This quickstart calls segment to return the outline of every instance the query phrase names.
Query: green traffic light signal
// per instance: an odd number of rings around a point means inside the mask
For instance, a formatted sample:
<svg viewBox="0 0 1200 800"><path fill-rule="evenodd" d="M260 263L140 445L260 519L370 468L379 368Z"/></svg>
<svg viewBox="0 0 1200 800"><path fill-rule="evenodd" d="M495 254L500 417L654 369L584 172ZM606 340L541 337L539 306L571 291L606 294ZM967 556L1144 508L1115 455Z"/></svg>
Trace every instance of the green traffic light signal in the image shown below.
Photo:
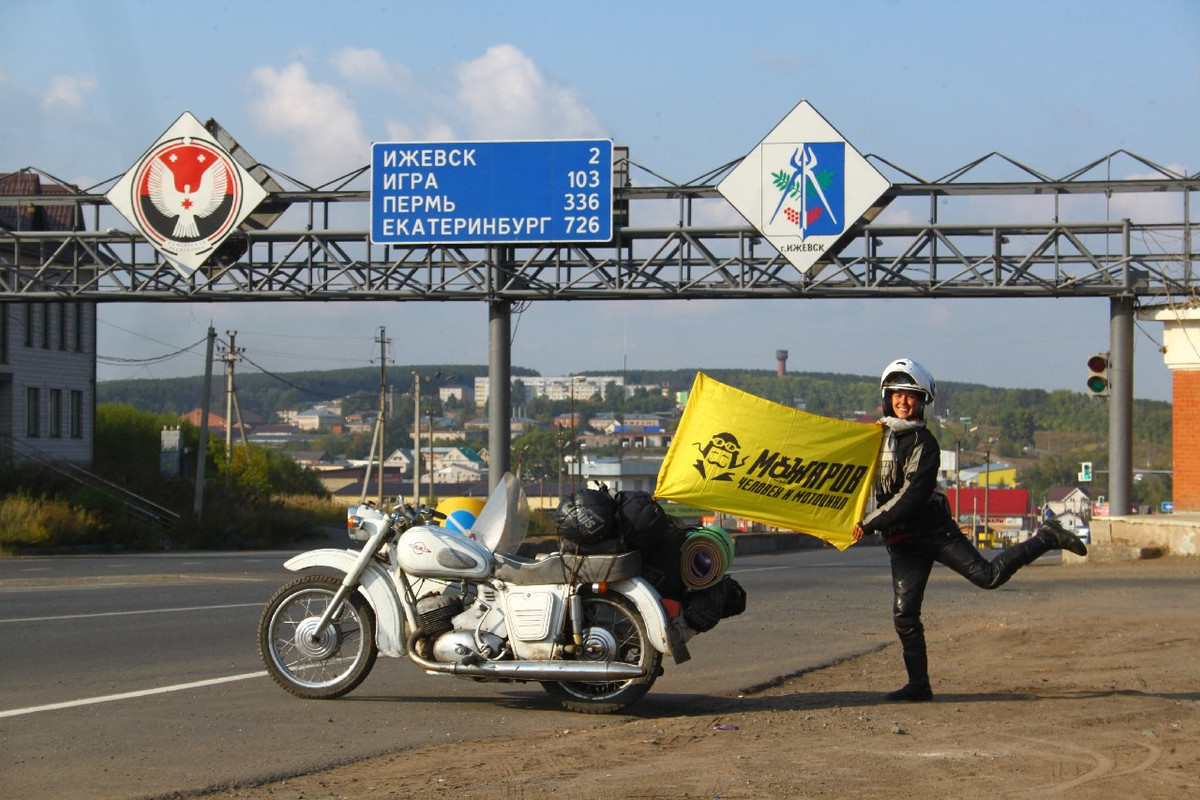
<svg viewBox="0 0 1200 800"><path fill-rule="evenodd" d="M1094 396L1108 396L1110 387L1109 376L1109 355L1105 353L1092 355L1087 361L1088 375L1086 385L1088 392Z"/></svg>

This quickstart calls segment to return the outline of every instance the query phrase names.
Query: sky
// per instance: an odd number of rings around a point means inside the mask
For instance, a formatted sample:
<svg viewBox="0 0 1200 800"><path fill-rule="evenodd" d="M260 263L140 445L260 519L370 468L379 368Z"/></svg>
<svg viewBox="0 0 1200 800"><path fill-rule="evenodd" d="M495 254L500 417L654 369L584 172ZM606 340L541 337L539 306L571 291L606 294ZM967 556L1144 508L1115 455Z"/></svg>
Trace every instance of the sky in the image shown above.
<svg viewBox="0 0 1200 800"><path fill-rule="evenodd" d="M639 164L680 183L744 156L801 100L809 101L855 147L931 180L995 151L1052 176L1062 176L1121 148L1187 175L1200 167L1200 1L1018 0L1003 3L861 0L855 3L614 0L605 3L521 2L225 2L5 0L5 43L0 62L0 173L31 166L83 187L112 185L184 110L216 120L259 160L315 186L369 163L372 141L611 138ZM943 381L1082 392L1088 355L1108 349L1109 301L1096 299L944 299L534 302L513 318L512 363L547 375L645 369L775 368L775 350L789 350L788 371L876 375L893 358L914 357ZM101 304L98 325L99 379L163 378L203 374L205 330L233 331L250 364L275 373L378 365L378 330L385 327L395 364L486 364L488 312L483 303L121 303ZM1135 330L1135 398L1171 400L1171 378L1160 353L1161 322L1139 322ZM714 223L743 224L736 212L718 200L706 211ZM1140 218L1148 209L1107 207L1090 213ZM1140 164L1120 162L1121 178L1138 174Z"/></svg>

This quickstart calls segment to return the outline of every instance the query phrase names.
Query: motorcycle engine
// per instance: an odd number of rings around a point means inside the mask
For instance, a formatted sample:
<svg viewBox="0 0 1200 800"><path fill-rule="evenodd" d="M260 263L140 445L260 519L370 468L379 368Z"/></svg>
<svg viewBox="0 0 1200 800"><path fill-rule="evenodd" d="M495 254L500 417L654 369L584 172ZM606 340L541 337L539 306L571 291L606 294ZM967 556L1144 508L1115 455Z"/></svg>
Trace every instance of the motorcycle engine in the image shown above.
<svg viewBox="0 0 1200 800"><path fill-rule="evenodd" d="M464 613L464 601L459 595L430 594L418 599L416 606L420 633L416 646L420 655L438 662L472 664L495 658L504 651L505 645L503 638L488 630L486 624L490 606L482 602L481 607L471 606L472 613ZM474 629L455 628L455 623L471 625ZM493 611L501 622L504 617ZM461 615L466 619L457 619Z"/></svg>
<svg viewBox="0 0 1200 800"><path fill-rule="evenodd" d="M450 663L473 664L492 657L501 651L504 645L500 638L487 632L480 632L479 637L482 644L483 653L477 645L475 635L470 631L458 629L447 632L438 637L433 646L432 654L435 661Z"/></svg>
<svg viewBox="0 0 1200 800"><path fill-rule="evenodd" d="M438 594L430 594L419 599L416 604L416 609L422 637L431 640L453 628L452 619L463 611L463 603L461 597Z"/></svg>

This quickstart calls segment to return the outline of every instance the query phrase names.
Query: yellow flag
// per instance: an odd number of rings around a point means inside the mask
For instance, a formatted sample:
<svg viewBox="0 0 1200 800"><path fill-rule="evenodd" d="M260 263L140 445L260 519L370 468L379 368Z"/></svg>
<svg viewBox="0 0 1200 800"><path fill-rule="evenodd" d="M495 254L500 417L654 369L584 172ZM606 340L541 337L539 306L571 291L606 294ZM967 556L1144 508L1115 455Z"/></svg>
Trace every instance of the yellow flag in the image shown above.
<svg viewBox="0 0 1200 800"><path fill-rule="evenodd" d="M840 421L796 410L738 390L698 372L677 431L658 474L655 496L817 536L844 550L852 543L852 526L861 519L872 485L883 430L876 424Z"/></svg>

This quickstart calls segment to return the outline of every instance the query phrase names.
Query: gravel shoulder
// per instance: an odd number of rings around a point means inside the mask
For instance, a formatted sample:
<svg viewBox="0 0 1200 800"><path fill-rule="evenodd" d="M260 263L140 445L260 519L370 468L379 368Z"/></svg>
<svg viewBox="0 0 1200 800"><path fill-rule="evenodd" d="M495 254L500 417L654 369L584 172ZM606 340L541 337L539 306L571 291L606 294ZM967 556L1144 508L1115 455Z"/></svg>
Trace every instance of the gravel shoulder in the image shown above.
<svg viewBox="0 0 1200 800"><path fill-rule="evenodd" d="M870 796L971 797L1200 797L1200 558L1166 558L1125 564L1086 564L1025 571L1018 590L997 592L985 612L964 612L929 599L926 617L935 703L889 704L880 695L902 683L898 644L785 678L766 688L729 697L698 696L687 714L661 717L636 705L629 714L606 717L579 716L578 725L532 739L489 739L410 750L272 783L216 789L205 796L287 800L337 798L615 798L778 798Z"/></svg>

